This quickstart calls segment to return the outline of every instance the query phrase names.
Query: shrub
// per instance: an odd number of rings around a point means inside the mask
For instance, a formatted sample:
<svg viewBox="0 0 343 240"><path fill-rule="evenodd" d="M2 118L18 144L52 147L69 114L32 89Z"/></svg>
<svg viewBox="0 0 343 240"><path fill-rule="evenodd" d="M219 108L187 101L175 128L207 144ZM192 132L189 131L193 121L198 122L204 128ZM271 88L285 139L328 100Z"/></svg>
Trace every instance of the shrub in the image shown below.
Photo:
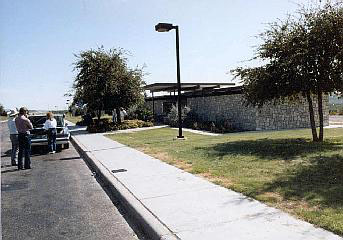
<svg viewBox="0 0 343 240"><path fill-rule="evenodd" d="M76 125L83 126L88 126L93 124L93 122L92 115L90 113L86 113L88 114L82 116L82 118L81 116L82 120L77 122Z"/></svg>
<svg viewBox="0 0 343 240"><path fill-rule="evenodd" d="M197 126L197 122L199 122L197 114L192 111L189 111L187 115L186 116L186 117L183 122L183 125L186 127L195 129L199 126ZM195 128L194 126L195 124Z"/></svg>
<svg viewBox="0 0 343 240"><path fill-rule="evenodd" d="M220 133L236 132L238 130L236 129L235 129L231 121L227 119L226 120L218 121L215 123L215 127L213 132Z"/></svg>
<svg viewBox="0 0 343 240"><path fill-rule="evenodd" d="M144 121L142 127L152 127L155 125L153 123L148 121Z"/></svg>
<svg viewBox="0 0 343 240"><path fill-rule="evenodd" d="M112 130L112 123L109 122L109 119L99 119L101 120L95 119L92 124L88 125L87 130L91 133L100 133Z"/></svg>
<svg viewBox="0 0 343 240"><path fill-rule="evenodd" d="M343 115L343 104L329 104L329 114L332 115Z"/></svg>
<svg viewBox="0 0 343 240"><path fill-rule="evenodd" d="M124 122L128 127L129 128L137 128L148 127L152 127L153 125L153 123L148 121L136 120L125 120Z"/></svg>
<svg viewBox="0 0 343 240"><path fill-rule="evenodd" d="M177 127L178 125L178 110L176 106L174 105L173 105L169 114L168 115L168 119L169 125L173 127ZM190 108L186 106L182 108L181 115L182 122L184 122L184 121L189 113L190 113Z"/></svg>
<svg viewBox="0 0 343 240"><path fill-rule="evenodd" d="M3 116L7 116L7 114L2 104L0 104L0 115Z"/></svg>
<svg viewBox="0 0 343 240"><path fill-rule="evenodd" d="M198 118L197 114L192 111L189 107L184 107L182 110L182 115L181 115L183 123L183 127L191 128L197 130L203 130L212 132L217 133L221 133L235 132L239 131L234 126L231 120L227 119L219 121L202 121ZM172 108L169 114L168 115L168 121L169 125L173 127L177 127L178 125L178 111L176 106L172 106Z"/></svg>
<svg viewBox="0 0 343 240"><path fill-rule="evenodd" d="M169 114L168 115L168 124L173 127L176 127L178 124L178 111L175 105L173 105L171 109Z"/></svg>
<svg viewBox="0 0 343 240"><path fill-rule="evenodd" d="M153 126L153 123L140 120L124 120L121 124L110 122L109 119L100 119L100 121L96 120L93 121L95 122L87 127L88 132L93 133L100 133L110 131L122 130L134 128L151 127Z"/></svg>
<svg viewBox="0 0 343 240"><path fill-rule="evenodd" d="M192 125L188 126L191 128L197 130L203 130L212 132L217 133L221 133L236 132L239 130L235 128L234 128L232 123L229 119L222 121L215 121L217 122L209 121L199 121L199 120L192 122Z"/></svg>
<svg viewBox="0 0 343 240"><path fill-rule="evenodd" d="M329 110L329 115L337 115L339 113L335 110Z"/></svg>
<svg viewBox="0 0 343 240"><path fill-rule="evenodd" d="M143 104L141 104L136 106L130 107L127 111L127 119L132 120L136 119L144 121L153 121L153 114L151 110L145 105Z"/></svg>

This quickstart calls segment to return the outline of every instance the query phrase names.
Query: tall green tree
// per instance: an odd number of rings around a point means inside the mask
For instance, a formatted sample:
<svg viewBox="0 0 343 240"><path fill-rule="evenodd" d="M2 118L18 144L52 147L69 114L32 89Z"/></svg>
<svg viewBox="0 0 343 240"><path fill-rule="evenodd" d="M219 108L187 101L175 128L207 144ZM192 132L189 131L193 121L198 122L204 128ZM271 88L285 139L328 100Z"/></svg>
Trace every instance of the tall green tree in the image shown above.
<svg viewBox="0 0 343 240"><path fill-rule="evenodd" d="M92 50L83 51L79 54L74 56L78 59L74 64L75 66L74 70L77 71L73 87L75 89L74 102L80 102L87 104L87 108L91 111L95 111L98 118L100 120L102 110L115 110L118 116L117 118L120 122L120 108L127 108L137 103L143 99L143 69L137 67L133 69L128 68L126 54L122 49L111 49L107 51L102 47L95 50L91 49Z"/></svg>
<svg viewBox="0 0 343 240"><path fill-rule="evenodd" d="M335 92L340 94L343 90L343 12L342 3L328 1L308 8L302 7L299 12L299 15L290 17L284 21L280 21L270 24L268 30L261 34L262 44L257 47L255 59L259 59L266 64L258 67L240 67L231 71L236 77L242 80L245 97L248 103L254 106L262 106L268 102L284 101L285 99L296 100L302 95L308 100L309 115L312 131L313 141L323 141L324 132L323 125L323 94L327 94ZM314 115L313 100L312 96L316 96L318 103L319 129L319 135L318 137Z"/></svg>
<svg viewBox="0 0 343 240"><path fill-rule="evenodd" d="M0 115L3 115L4 111L5 111L3 106L0 102Z"/></svg>

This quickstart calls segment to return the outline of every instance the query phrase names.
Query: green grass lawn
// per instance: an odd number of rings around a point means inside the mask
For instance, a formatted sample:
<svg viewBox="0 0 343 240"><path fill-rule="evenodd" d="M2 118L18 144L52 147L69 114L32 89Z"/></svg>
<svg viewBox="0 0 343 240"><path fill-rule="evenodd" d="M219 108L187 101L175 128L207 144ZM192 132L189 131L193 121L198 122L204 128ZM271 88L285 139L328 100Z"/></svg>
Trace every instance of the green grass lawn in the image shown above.
<svg viewBox="0 0 343 240"><path fill-rule="evenodd" d="M249 196L290 213L300 218L343 236L343 129L325 129L325 143L311 143L311 130L296 130L235 133L215 137L183 132L188 140L172 140L177 135L177 131L169 128L165 128L125 134L109 135L110 138L130 146L194 174L200 175L215 183L242 193Z"/></svg>
<svg viewBox="0 0 343 240"><path fill-rule="evenodd" d="M75 124L79 121L81 121L81 116L72 116L72 115L68 113L68 115L67 113L65 119Z"/></svg>
<svg viewBox="0 0 343 240"><path fill-rule="evenodd" d="M6 116L0 116L0 121L3 121L8 119L8 117Z"/></svg>

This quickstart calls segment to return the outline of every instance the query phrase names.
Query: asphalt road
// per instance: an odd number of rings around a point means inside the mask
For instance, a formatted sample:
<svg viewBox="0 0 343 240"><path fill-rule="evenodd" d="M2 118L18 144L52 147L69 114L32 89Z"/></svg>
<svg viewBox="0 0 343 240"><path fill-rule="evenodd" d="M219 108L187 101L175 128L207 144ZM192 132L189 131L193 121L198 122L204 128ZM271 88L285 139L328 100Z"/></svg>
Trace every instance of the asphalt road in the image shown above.
<svg viewBox="0 0 343 240"><path fill-rule="evenodd" d="M10 143L8 133L7 124L1 122L1 215L2 239L20 240L39 239L45 240L56 239L116 239L121 240L144 239L133 231L134 225L129 225L125 219L125 210L116 207L99 183L92 175L90 170L71 144L69 149L52 155L39 153L33 154L32 159L31 170L18 171L16 167L10 166Z"/></svg>

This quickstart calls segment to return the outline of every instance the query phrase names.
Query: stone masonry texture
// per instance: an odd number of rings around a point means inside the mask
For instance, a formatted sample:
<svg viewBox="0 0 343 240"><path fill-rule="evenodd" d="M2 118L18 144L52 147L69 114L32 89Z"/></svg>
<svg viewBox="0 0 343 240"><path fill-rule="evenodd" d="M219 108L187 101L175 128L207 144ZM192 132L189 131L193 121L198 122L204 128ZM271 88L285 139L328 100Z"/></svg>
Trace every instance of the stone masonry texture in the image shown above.
<svg viewBox="0 0 343 240"><path fill-rule="evenodd" d="M187 106L203 121L214 121L212 122L226 121L230 122L235 128L245 130L274 130L300 128L310 128L310 123L308 105L307 100L301 96L298 101L293 102L288 100L281 102L279 101L275 104L267 104L260 108L248 106L245 105L243 95L241 94L234 94L232 95L194 97L187 97ZM329 125L329 98L326 94L323 99L324 126ZM155 100L155 115L159 116L163 115L163 102L168 102L168 100ZM319 125L318 112L318 104L315 96L313 98L313 102L316 124ZM146 104L152 109L152 101L150 101Z"/></svg>

